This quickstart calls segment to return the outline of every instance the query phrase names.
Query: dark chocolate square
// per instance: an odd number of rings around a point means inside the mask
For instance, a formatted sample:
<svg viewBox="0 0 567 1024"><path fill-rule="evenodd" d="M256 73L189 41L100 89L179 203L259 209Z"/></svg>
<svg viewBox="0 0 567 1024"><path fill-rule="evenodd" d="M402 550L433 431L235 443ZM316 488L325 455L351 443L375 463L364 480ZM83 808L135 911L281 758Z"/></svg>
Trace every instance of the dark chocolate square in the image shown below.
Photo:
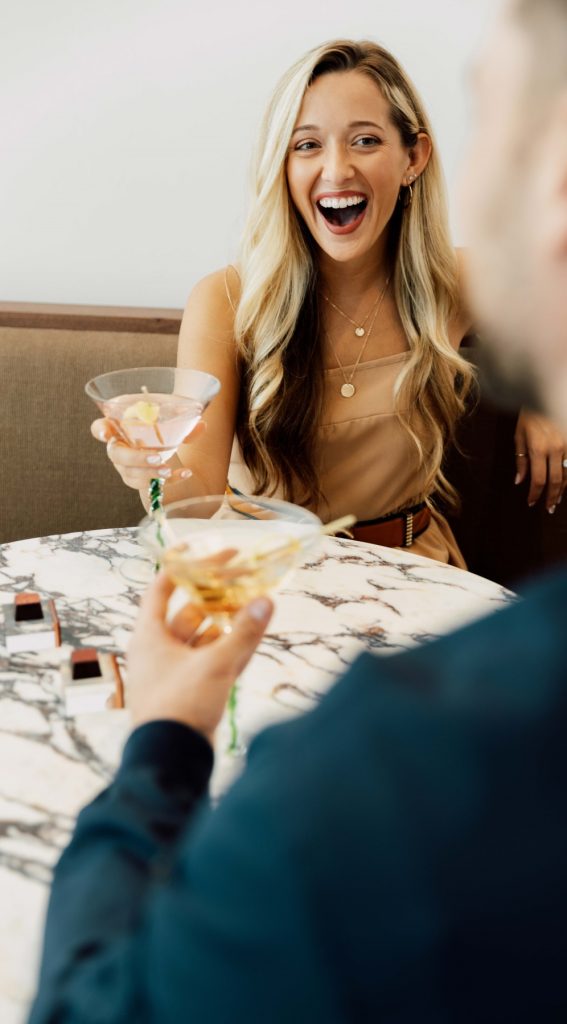
<svg viewBox="0 0 567 1024"><path fill-rule="evenodd" d="M71 656L72 679L77 680L91 678L99 678L103 675L96 650L91 648L91 649L74 650Z"/></svg>
<svg viewBox="0 0 567 1024"><path fill-rule="evenodd" d="M16 622L44 620L44 616L40 596L34 593L22 593L15 596L15 611L14 618Z"/></svg>

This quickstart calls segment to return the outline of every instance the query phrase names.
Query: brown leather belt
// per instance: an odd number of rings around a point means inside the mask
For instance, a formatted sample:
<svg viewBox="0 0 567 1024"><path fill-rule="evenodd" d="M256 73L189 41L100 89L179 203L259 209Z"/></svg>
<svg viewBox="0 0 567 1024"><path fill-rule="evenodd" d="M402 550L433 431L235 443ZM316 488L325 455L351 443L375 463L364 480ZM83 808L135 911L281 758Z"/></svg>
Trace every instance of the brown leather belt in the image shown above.
<svg viewBox="0 0 567 1024"><path fill-rule="evenodd" d="M391 547L410 547L415 539L427 529L431 520L431 512L424 502L412 507L376 520L359 522L348 531L354 540Z"/></svg>

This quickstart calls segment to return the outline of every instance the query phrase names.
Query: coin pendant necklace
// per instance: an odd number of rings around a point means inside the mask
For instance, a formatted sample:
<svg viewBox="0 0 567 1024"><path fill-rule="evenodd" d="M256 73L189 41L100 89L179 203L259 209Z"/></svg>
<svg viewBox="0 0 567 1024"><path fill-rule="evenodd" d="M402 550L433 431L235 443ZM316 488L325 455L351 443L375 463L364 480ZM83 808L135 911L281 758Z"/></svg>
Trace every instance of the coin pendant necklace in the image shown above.
<svg viewBox="0 0 567 1024"><path fill-rule="evenodd" d="M340 393L343 398L350 399L356 394L356 386L352 383L369 340L377 318L381 308L389 285L390 277L388 277L383 290L379 295L374 307L374 314L367 331L361 327L364 340L356 362L350 376L347 376L330 337L327 333L327 336L332 350L343 377L344 381L340 389ZM356 330L357 336L361 336Z"/></svg>

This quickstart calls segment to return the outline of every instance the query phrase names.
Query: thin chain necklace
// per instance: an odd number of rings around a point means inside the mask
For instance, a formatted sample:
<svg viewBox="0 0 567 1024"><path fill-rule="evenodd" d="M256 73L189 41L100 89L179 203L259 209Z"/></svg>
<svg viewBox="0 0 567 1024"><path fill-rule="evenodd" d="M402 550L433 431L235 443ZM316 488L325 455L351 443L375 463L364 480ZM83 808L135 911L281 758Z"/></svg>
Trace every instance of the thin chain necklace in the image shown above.
<svg viewBox="0 0 567 1024"><path fill-rule="evenodd" d="M347 376L329 334L327 336L339 368L340 368L344 381L340 389L340 394L345 398L350 398L354 396L356 392L356 388L353 383L353 380L369 340L377 318L383 303L389 284L390 279L388 276L386 283L375 304L375 309L373 317L367 332L363 332L365 336L362 346L355 364L350 376Z"/></svg>
<svg viewBox="0 0 567 1024"><path fill-rule="evenodd" d="M322 296L327 303L338 313L345 319L351 323L355 327L354 334L358 337L364 337L366 333L366 324L379 302L380 301L381 293L379 292L370 309L363 320L359 323L350 317L350 316L334 303L331 300L324 292Z"/></svg>

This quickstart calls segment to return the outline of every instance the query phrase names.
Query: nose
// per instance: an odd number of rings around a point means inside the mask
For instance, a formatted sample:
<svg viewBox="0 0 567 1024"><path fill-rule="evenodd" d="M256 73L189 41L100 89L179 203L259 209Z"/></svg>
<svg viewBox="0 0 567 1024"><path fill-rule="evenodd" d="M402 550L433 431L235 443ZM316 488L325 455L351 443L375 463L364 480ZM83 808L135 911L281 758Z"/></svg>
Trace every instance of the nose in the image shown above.
<svg viewBox="0 0 567 1024"><path fill-rule="evenodd" d="M327 186L340 187L353 178L355 171L347 148L343 145L337 142L328 145L324 151L324 157L322 171L322 178Z"/></svg>

